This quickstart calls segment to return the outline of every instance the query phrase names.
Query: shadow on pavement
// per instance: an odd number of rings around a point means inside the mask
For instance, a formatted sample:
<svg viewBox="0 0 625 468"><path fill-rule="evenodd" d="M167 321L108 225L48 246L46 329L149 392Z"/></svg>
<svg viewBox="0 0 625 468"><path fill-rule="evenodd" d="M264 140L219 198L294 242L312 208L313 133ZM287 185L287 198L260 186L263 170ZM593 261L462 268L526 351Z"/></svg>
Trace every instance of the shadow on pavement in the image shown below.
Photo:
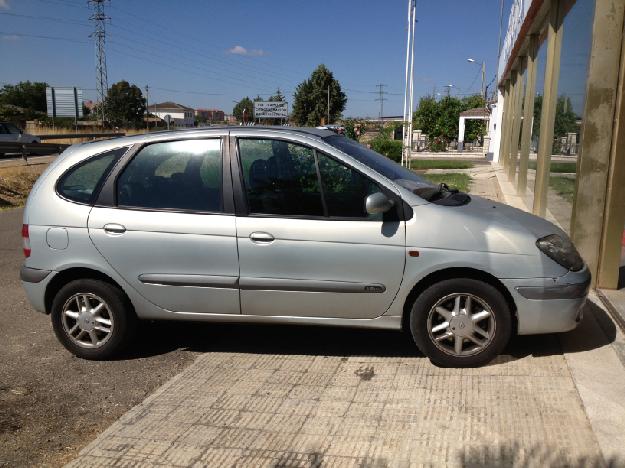
<svg viewBox="0 0 625 468"><path fill-rule="evenodd" d="M134 359L163 354L179 349L195 352L229 352L267 354L338 356L415 357L422 357L408 333L385 330L369 330L352 328L266 324L240 324L192 322L146 322L141 324L133 346L119 359ZM603 310L589 301L585 310L585 318L576 330L568 334L566 352L579 352L598 348L609 344L615 340L616 326ZM491 365L496 365L531 356L535 357L562 354L563 349L557 335L514 336L499 358L495 359ZM589 328L595 328L597 323L602 331L587 332Z"/></svg>
<svg viewBox="0 0 625 468"><path fill-rule="evenodd" d="M142 358L165 353L178 349L183 349L196 352L228 352L266 354L337 356L421 357L409 334L394 331L354 329L350 328L264 324L191 323L183 322L147 322L141 324L137 337L132 347L121 359Z"/></svg>
<svg viewBox="0 0 625 468"><path fill-rule="evenodd" d="M516 443L514 444L494 446L490 445L466 448L459 454L458 465L464 468L491 467L543 467L548 468L561 467L574 468L597 467L622 467L625 461L614 457L606 460L601 455L572 457L564 451L556 446L538 445L525 448Z"/></svg>

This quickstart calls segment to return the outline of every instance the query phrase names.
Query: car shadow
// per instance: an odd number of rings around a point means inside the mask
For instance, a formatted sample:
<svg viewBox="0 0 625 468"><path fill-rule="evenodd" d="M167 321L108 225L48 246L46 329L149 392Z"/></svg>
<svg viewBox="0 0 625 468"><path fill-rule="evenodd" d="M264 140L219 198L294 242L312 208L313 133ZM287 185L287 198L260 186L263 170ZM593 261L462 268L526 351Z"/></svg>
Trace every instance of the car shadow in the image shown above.
<svg viewBox="0 0 625 468"><path fill-rule="evenodd" d="M136 338L128 351L117 359L137 359L164 354L177 350L203 353L210 352L226 352L287 355L358 356L422 358L423 354L419 351L408 333L391 330L372 330L342 327L305 326L301 325L190 322L189 322L154 321L141 323ZM586 351L608 345L616 339L616 328L609 316L599 307L590 301L585 306L584 319L576 330L559 336L555 334L514 336L501 355L488 365L498 365L531 356L536 357Z"/></svg>
<svg viewBox="0 0 625 468"><path fill-rule="evenodd" d="M186 322L167 322L159 321L141 323L136 340L126 354L120 356L120 359L129 359L142 358L162 354L181 349L194 352L228 352L262 354L341 356L414 357L422 357L409 335L398 331L361 329L342 327L305 326L300 325Z"/></svg>

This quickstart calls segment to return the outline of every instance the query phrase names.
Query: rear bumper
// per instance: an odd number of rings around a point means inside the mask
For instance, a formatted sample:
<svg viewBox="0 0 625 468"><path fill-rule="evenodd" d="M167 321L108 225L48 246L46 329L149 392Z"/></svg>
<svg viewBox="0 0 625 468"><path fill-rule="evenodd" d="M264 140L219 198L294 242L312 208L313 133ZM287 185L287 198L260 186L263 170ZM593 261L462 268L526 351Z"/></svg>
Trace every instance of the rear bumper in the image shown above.
<svg viewBox="0 0 625 468"><path fill-rule="evenodd" d="M22 281L22 286L29 301L35 310L43 313L47 313L45 305L45 292L48 285L57 272L54 271L35 269L22 266L20 273L20 278Z"/></svg>
<svg viewBox="0 0 625 468"><path fill-rule="evenodd" d="M516 279L502 280L512 295L517 308L518 334L538 334L560 332L564 332L574 329L582 319L582 309L587 297L591 279L589 270L585 267L580 272L570 272L558 278Z"/></svg>

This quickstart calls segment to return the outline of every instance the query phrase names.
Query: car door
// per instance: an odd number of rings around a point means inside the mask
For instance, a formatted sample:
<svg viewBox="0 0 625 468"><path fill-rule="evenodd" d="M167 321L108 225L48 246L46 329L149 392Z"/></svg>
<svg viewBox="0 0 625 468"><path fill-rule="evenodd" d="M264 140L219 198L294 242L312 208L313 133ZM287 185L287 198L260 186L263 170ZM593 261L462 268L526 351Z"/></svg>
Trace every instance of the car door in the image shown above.
<svg viewBox="0 0 625 468"><path fill-rule="evenodd" d="M384 215L368 215L365 211L365 199L368 194L381 191L393 197L397 194L343 162L300 142L263 137L249 138L241 136L236 141L238 167L234 168L235 184L240 183L237 194L237 239L239 252L241 309L243 314L273 316L293 316L347 318L374 318L383 314L391 304L402 281L405 259L405 226L399 214L401 204Z"/></svg>
<svg viewBox="0 0 625 468"><path fill-rule="evenodd" d="M11 134L11 133L9 129L5 124L1 123L0 124L0 141L8 142L11 141L15 141L15 136Z"/></svg>
<svg viewBox="0 0 625 468"><path fill-rule="evenodd" d="M224 171L224 139L217 137L152 143L138 150L134 155L126 155L107 180L96 205L91 211L88 222L90 236L95 246L111 266L135 289L154 304L171 311L201 313L239 314L238 265L235 224L232 206L230 170Z"/></svg>

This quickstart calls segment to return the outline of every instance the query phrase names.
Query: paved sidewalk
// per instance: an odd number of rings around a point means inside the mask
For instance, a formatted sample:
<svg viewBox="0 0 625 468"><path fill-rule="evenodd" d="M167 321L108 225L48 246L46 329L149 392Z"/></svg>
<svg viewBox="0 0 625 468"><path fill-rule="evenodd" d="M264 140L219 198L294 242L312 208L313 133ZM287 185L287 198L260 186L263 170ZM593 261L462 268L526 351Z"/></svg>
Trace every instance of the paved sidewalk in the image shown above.
<svg viewBox="0 0 625 468"><path fill-rule="evenodd" d="M490 462L504 463L527 460L534 465L555 461L576 463L584 457L592 465L602 463L601 453L568 368L555 339L522 340L511 352L522 356L503 356L491 365L480 369L439 369L422 357L328 356L217 352L207 353L137 407L127 413L81 452L71 466L136 466L141 465L198 466L280 466L287 467L332 466L412 466L416 464L479 465ZM528 347L538 353L534 356L527 354Z"/></svg>

